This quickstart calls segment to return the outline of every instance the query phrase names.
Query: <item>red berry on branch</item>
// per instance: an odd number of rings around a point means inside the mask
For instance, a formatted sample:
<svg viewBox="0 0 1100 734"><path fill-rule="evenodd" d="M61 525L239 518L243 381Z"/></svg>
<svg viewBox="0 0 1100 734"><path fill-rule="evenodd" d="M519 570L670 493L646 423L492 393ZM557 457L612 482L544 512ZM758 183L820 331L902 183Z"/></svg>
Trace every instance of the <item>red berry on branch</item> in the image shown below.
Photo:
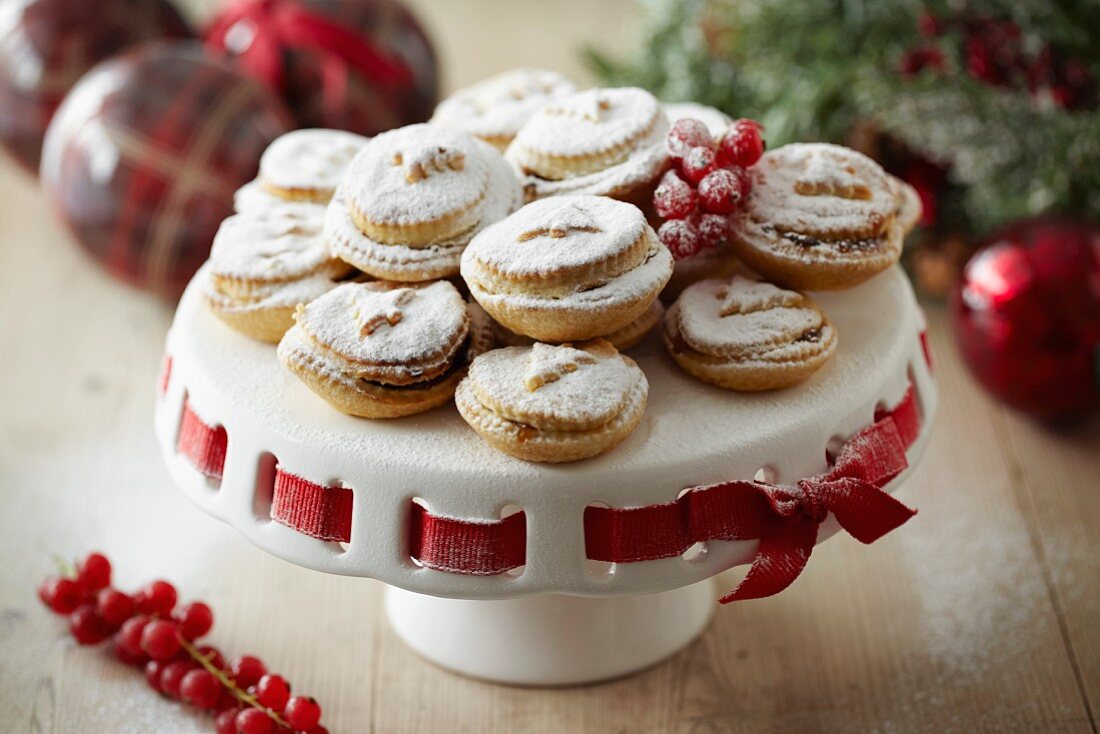
<svg viewBox="0 0 1100 734"><path fill-rule="evenodd" d="M131 665L136 667L145 665L148 661L148 657L143 653L135 654L128 648L120 643L117 634L114 641L113 648L116 658L127 665Z"/></svg>
<svg viewBox="0 0 1100 734"><path fill-rule="evenodd" d="M699 204L704 211L713 214L728 214L734 211L740 203L744 196L742 180L735 172L729 169L722 168L712 171L699 182L698 191Z"/></svg>
<svg viewBox="0 0 1100 734"><path fill-rule="evenodd" d="M323 726L319 725L308 731L310 732L306 734L329 734L329 730Z"/></svg>
<svg viewBox="0 0 1100 734"><path fill-rule="evenodd" d="M675 171L671 170L665 173L654 193L653 203L656 212L663 219L682 219L687 217L696 209L696 196L694 190Z"/></svg>
<svg viewBox="0 0 1100 734"><path fill-rule="evenodd" d="M158 690L165 695L177 700L181 699L181 685L184 678L189 672L197 669L197 665L192 660L176 660L165 665L160 672Z"/></svg>
<svg viewBox="0 0 1100 734"><path fill-rule="evenodd" d="M66 578L50 577L41 584L38 590L39 598L53 612L60 615L69 615L82 603L84 595L81 588L74 580Z"/></svg>
<svg viewBox="0 0 1100 734"><path fill-rule="evenodd" d="M167 663L155 660L150 660L145 664L144 671L144 675L147 682L151 688L159 693L164 693L160 685L160 678L163 671L167 666Z"/></svg>
<svg viewBox="0 0 1100 734"><path fill-rule="evenodd" d="M137 592L134 598L140 613L162 617L169 617L177 601L177 591L173 585L163 580L155 580Z"/></svg>
<svg viewBox="0 0 1100 734"><path fill-rule="evenodd" d="M697 253L700 247L700 243L698 233L692 224L687 220L670 220L662 224L658 232L659 239L668 248L675 259L685 259Z"/></svg>
<svg viewBox="0 0 1100 734"><path fill-rule="evenodd" d="M180 694L183 701L201 709L211 709L216 705L221 696L222 688L221 684L213 674L203 669L193 669L183 677L180 687Z"/></svg>
<svg viewBox="0 0 1100 734"><path fill-rule="evenodd" d="M117 629L132 616L135 608L134 600L128 595L113 588L104 588L99 591L96 598L97 611L107 624Z"/></svg>
<svg viewBox="0 0 1100 734"><path fill-rule="evenodd" d="M244 655L234 659L231 663L229 669L230 675L237 685L242 688L247 688L257 683L267 672L265 664L259 659L253 656Z"/></svg>
<svg viewBox="0 0 1100 734"><path fill-rule="evenodd" d="M941 50L935 47L928 47L908 50L904 53L899 64L899 71L905 76L912 76L926 69L942 72L946 71L946 59Z"/></svg>
<svg viewBox="0 0 1100 734"><path fill-rule="evenodd" d="M145 627L151 620L148 616L141 615L130 618L123 623L118 633L117 638L118 643L126 648L129 653L136 656L145 654L141 643L143 631Z"/></svg>
<svg viewBox="0 0 1100 734"><path fill-rule="evenodd" d="M77 567L77 582L87 593L92 594L110 585L111 575L111 564L105 556L99 553L90 553Z"/></svg>
<svg viewBox="0 0 1100 734"><path fill-rule="evenodd" d="M213 614L209 606L201 602L192 602L177 609L173 613L173 617L179 624L181 634L184 639L192 641L207 634L213 625Z"/></svg>
<svg viewBox="0 0 1100 734"><path fill-rule="evenodd" d="M107 624L98 615L95 604L91 602L85 602L77 607L70 615L70 631L75 640L82 645L93 645L104 641L110 636L111 631Z"/></svg>
<svg viewBox="0 0 1100 734"><path fill-rule="evenodd" d="M713 170L716 165L716 155L713 149L709 147L695 147L690 150L681 161L680 170L684 178L691 184L698 184L700 180Z"/></svg>
<svg viewBox="0 0 1100 734"><path fill-rule="evenodd" d="M288 702L284 711L284 718L292 729L299 731L308 731L319 724L321 716L321 707L313 697L293 697Z"/></svg>
<svg viewBox="0 0 1100 734"><path fill-rule="evenodd" d="M237 734L271 734L274 729L274 721L264 712L254 708L249 708L239 711L236 715L235 720L236 730Z"/></svg>
<svg viewBox="0 0 1100 734"><path fill-rule="evenodd" d="M178 625L172 621L160 619L154 619L145 626L141 635L141 648L154 660L169 660L177 655L181 648Z"/></svg>
<svg viewBox="0 0 1100 734"><path fill-rule="evenodd" d="M725 245L729 236L729 219L727 215L711 214L702 214L695 225L699 235L700 246L706 248L713 248Z"/></svg>
<svg viewBox="0 0 1100 734"><path fill-rule="evenodd" d="M290 697L290 686L283 677L275 674L265 674L256 685L256 699L265 707L281 713Z"/></svg>
<svg viewBox="0 0 1100 734"><path fill-rule="evenodd" d="M224 710L217 714L215 721L215 730L216 734L237 734L236 719L238 710L235 706L234 708Z"/></svg>
<svg viewBox="0 0 1100 734"><path fill-rule="evenodd" d="M714 143L712 135L706 125L701 121L689 118L685 118L676 121L670 128L667 138L667 147L670 154L674 159L683 159L691 149L698 147L712 147Z"/></svg>
<svg viewBox="0 0 1100 734"><path fill-rule="evenodd" d="M224 656L216 647L205 645L197 648L197 653L211 665L218 670L224 670L226 666L226 662Z"/></svg>
<svg viewBox="0 0 1100 734"><path fill-rule="evenodd" d="M718 166L725 167L736 165L747 168L755 164L761 157L765 149L765 144L761 134L762 126L757 121L743 118L733 122L720 139L718 147Z"/></svg>

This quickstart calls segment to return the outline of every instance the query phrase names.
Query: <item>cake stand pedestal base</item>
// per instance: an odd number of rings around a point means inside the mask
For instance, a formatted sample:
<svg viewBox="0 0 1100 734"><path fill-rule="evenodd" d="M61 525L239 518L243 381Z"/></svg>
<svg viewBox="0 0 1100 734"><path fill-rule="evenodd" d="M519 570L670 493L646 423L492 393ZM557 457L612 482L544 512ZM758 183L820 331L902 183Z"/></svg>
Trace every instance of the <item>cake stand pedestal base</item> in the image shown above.
<svg viewBox="0 0 1100 734"><path fill-rule="evenodd" d="M399 636L417 653L439 666L468 676L506 684L538 686L578 685L623 676L653 665L684 648L705 629L716 607L713 585L709 580L670 591L640 596L582 597L557 594L544 594L504 600L468 600L433 597L387 586L385 605L390 622Z"/></svg>

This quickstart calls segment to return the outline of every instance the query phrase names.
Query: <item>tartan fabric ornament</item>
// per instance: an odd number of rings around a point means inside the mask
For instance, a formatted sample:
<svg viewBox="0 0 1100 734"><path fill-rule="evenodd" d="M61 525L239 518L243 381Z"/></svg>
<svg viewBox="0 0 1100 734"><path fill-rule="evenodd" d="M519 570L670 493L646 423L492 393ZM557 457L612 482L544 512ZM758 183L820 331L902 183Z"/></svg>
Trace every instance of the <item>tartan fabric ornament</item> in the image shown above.
<svg viewBox="0 0 1100 734"><path fill-rule="evenodd" d="M233 192L255 176L260 155L273 139L291 128L291 119L282 102L266 88L225 62L208 57L198 42L154 42L98 66L78 83L59 109L46 134L41 171L44 188L54 208L86 251L115 277L168 297L176 297L206 258L218 225L232 212Z"/></svg>
<svg viewBox="0 0 1100 734"><path fill-rule="evenodd" d="M174 7L165 0L13 0L0 6L0 142L20 164L37 173L43 137L50 120L66 94L86 72L99 62L140 42L162 38L179 39L191 37L191 32Z"/></svg>
<svg viewBox="0 0 1100 734"><path fill-rule="evenodd" d="M227 57L282 96L300 127L330 127L370 135L429 118L438 99L438 67L433 47L415 17L398 0L231 0L211 22L205 34L208 49L215 55Z"/></svg>

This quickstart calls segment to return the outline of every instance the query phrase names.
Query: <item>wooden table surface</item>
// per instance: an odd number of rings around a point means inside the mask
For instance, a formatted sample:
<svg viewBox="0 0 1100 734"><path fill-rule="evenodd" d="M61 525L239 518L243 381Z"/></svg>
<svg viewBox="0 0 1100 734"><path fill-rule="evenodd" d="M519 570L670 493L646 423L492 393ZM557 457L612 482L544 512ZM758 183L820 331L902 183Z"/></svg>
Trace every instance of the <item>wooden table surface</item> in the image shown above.
<svg viewBox="0 0 1100 734"><path fill-rule="evenodd" d="M113 557L124 589L161 575L177 583L185 597L208 600L218 619L210 640L232 654L255 652L322 703L333 732L1096 732L1100 715L1100 419L1066 432L1040 428L996 405L976 388L958 361L942 311L929 308L930 332L943 399L926 458L902 493L921 512L910 524L867 548L845 535L822 545L795 587L775 598L722 608L700 641L653 670L616 682L574 689L532 690L486 685L437 670L403 647L383 620L378 582L317 574L270 557L194 507L170 484L151 433L153 387L171 308L106 279L79 253L49 214L33 180L6 161L0 163L0 610L0 732L211 732L211 721L153 695L138 673L113 661L105 652L75 647L60 621L41 609L34 587L51 569L51 553L72 557L98 547ZM451 86L521 62L558 68L584 79L573 51L583 39L620 47L630 3L568 0L534 21L539 2L420 1L416 4L439 43ZM725 576L714 589L729 589L736 579Z"/></svg>

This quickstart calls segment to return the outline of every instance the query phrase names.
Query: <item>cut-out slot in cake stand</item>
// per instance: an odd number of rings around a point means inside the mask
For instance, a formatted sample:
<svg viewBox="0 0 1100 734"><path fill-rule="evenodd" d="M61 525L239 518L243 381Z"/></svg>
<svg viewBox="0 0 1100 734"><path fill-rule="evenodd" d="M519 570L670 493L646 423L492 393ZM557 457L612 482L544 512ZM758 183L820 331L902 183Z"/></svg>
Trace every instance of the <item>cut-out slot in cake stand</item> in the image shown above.
<svg viewBox="0 0 1100 734"><path fill-rule="evenodd" d="M377 578L389 585L385 607L396 632L417 652L442 666L481 678L517 684L562 685L612 678L652 665L685 646L703 630L716 607L712 576L753 559L757 540L688 542L669 557L614 563L593 560L585 542L591 507L621 510L673 503L686 489L738 479L790 484L825 471L843 442L910 398L920 414L906 453L910 468L923 452L937 398L924 347L922 317L904 275L896 267L855 289L815 296L837 327L841 342L835 358L807 382L781 392L746 395L724 391L692 379L675 366L654 336L631 352L650 381L649 407L643 423L623 444L602 457L556 467L522 462L494 451L465 425L452 406L394 421L369 421L338 414L279 365L273 346L254 342L226 327L206 311L197 281L183 294L170 335L156 416L158 436L172 477L197 505L235 527L258 547L294 563L330 573ZM840 528L831 516L820 526L819 542ZM906 479L908 469L884 487L892 492Z"/></svg>

